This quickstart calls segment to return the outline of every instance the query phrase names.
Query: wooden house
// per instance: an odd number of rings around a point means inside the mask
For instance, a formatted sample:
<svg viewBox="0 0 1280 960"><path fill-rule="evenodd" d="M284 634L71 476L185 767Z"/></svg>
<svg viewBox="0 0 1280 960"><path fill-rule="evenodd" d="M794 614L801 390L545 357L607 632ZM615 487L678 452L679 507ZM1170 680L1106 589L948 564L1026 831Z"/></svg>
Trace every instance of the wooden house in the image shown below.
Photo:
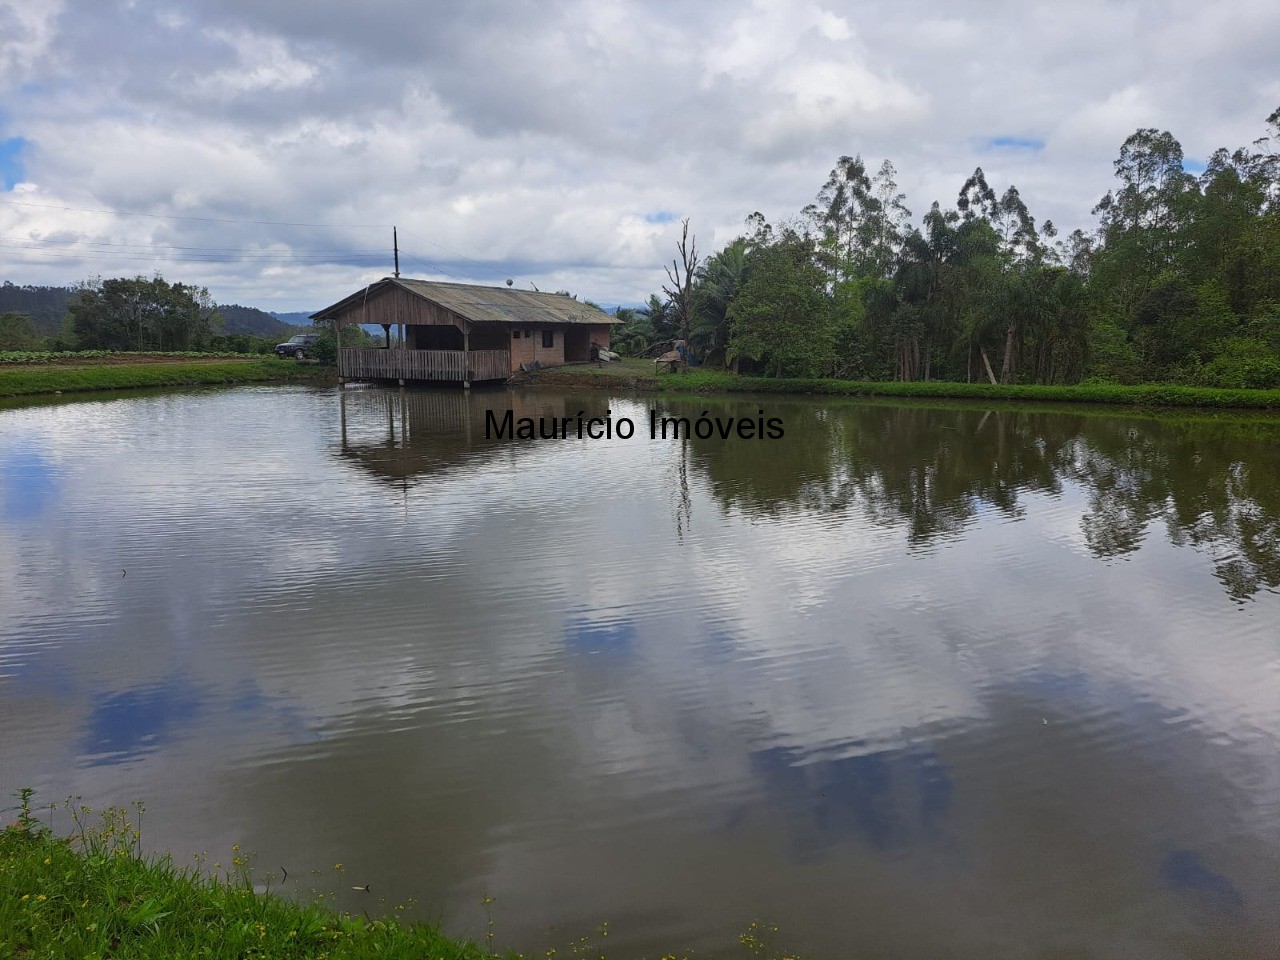
<svg viewBox="0 0 1280 960"><path fill-rule="evenodd" d="M566 295L492 287L401 278L385 278L312 315L314 320L333 322L338 341L338 373L342 379L392 379L400 381L454 381L469 386L473 381L505 379L527 362L550 366L590 359L592 345L607 349L614 317ZM343 348L342 328L366 324L382 326L388 346L381 348ZM391 346L391 328L399 332L395 346Z"/></svg>

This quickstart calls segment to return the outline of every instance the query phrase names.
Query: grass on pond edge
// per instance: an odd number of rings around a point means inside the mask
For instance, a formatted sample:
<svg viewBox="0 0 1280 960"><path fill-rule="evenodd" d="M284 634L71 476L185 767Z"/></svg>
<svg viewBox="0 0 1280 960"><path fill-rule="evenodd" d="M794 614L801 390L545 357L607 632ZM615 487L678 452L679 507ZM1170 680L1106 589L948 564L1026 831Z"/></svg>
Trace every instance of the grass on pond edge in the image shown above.
<svg viewBox="0 0 1280 960"><path fill-rule="evenodd" d="M165 362L138 364L91 365L75 367L60 367L51 365L0 366L0 397L153 387L243 383L276 380L309 380L327 378L333 374L328 368L269 358L259 360L216 362Z"/></svg>
<svg viewBox="0 0 1280 960"><path fill-rule="evenodd" d="M30 813L30 792L24 791L18 821L0 831L0 957L27 960L50 958L130 958L164 960L189 957L300 960L379 958L431 958L435 960L484 960L495 955L472 941L447 937L433 926L338 913L320 904L300 904L279 894L256 892L246 858L235 856L228 876L208 876L176 865L170 856L141 856L140 810L108 809L91 825L89 809L71 807L77 827L70 838L59 838Z"/></svg>
<svg viewBox="0 0 1280 960"><path fill-rule="evenodd" d="M1091 384L1060 386L939 382L865 382L828 379L773 378L741 376L729 372L700 369L654 376L650 362L632 360L616 365L585 365L545 369L519 379L530 384L703 394L773 394L956 399L1037 402L1104 404L1145 407L1183 407L1280 410L1280 390L1231 389L1160 384L1137 385ZM270 358L258 360L121 364L60 367L49 365L0 365L0 397L134 388L243 383L279 380L331 380L333 368Z"/></svg>
<svg viewBox="0 0 1280 960"><path fill-rule="evenodd" d="M191 957L232 960L526 960L522 953L494 950L492 914L485 944L445 935L436 925L338 912L319 902L304 904L255 884L249 857L234 849L227 873L207 875L195 868L206 861L197 856L195 866L179 867L169 854L146 856L141 853L142 804L132 810L110 807L95 818L90 808L66 802L74 827L70 837L58 837L32 810L33 790L20 790L17 821L0 830L0 960L168 960ZM561 951L547 950L529 960L606 960L607 922ZM755 920L737 940L756 960L798 960L777 951L771 942L778 928ZM667 953L660 960L689 960L686 954ZM484 898L486 913L493 900Z"/></svg>
<svg viewBox="0 0 1280 960"><path fill-rule="evenodd" d="M1085 384L1069 386L1025 385L995 385L987 383L923 382L864 382L823 379L768 378L739 376L725 372L693 370L688 373L663 374L659 379L659 388L665 392L813 394L843 396L921 397L1023 401L1043 401L1151 406L1280 409L1280 390L1227 389L1160 384L1129 386L1106 384Z"/></svg>
<svg viewBox="0 0 1280 960"><path fill-rule="evenodd" d="M545 385L655 390L667 393L713 394L773 394L956 399L1122 405L1148 407L1187 407L1280 410L1280 390L1233 389L1162 384L1128 386L1112 384L1048 385L1001 385L936 381L890 382L870 382L815 378L773 378L737 375L730 372L694 368L687 372L664 373L656 376L632 360L616 365L549 368L523 378L529 383Z"/></svg>

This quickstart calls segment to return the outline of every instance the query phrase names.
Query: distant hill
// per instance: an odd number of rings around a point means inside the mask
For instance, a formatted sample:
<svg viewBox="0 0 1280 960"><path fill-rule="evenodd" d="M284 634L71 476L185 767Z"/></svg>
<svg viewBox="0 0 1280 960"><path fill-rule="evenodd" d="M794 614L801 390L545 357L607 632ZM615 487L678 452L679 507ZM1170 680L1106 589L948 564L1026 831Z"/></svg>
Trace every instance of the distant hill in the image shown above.
<svg viewBox="0 0 1280 960"><path fill-rule="evenodd" d="M256 308L237 305L220 305L216 307L224 322L221 333L230 334L247 334L266 337L279 337L284 338L298 332L298 328L311 326L309 319L295 323L283 318L300 316L309 317L305 314L288 314L274 315Z"/></svg>
<svg viewBox="0 0 1280 960"><path fill-rule="evenodd" d="M69 300L74 288L68 287L26 285L18 286L7 280L0 287L0 313L13 311L31 316L36 332L42 336L55 336L60 332L61 320L66 313Z"/></svg>
<svg viewBox="0 0 1280 960"><path fill-rule="evenodd" d="M285 323L297 326L312 327L311 313L306 311L294 312L282 312L272 311L271 315L277 319Z"/></svg>

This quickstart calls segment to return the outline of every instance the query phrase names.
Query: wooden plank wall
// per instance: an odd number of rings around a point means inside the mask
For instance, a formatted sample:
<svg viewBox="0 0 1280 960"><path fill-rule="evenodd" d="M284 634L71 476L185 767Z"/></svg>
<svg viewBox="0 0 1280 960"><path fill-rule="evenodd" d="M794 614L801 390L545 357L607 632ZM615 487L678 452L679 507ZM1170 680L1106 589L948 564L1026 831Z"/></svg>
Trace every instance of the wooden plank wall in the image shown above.
<svg viewBox="0 0 1280 960"><path fill-rule="evenodd" d="M507 379L511 373L509 352L505 350L476 350L469 353L472 379L477 381L499 379Z"/></svg>
<svg viewBox="0 0 1280 960"><path fill-rule="evenodd" d="M461 351L439 350L411 350L364 348L342 348L339 358L339 375L348 378L393 379L460 382L470 380L506 379L510 374L509 352L500 350L471 351L468 355ZM470 376L463 361L469 360Z"/></svg>
<svg viewBox="0 0 1280 960"><path fill-rule="evenodd" d="M396 324L451 325L465 331L469 329L469 321L455 313L397 287L392 287L364 301L358 301L345 310L340 318L342 323L377 324Z"/></svg>

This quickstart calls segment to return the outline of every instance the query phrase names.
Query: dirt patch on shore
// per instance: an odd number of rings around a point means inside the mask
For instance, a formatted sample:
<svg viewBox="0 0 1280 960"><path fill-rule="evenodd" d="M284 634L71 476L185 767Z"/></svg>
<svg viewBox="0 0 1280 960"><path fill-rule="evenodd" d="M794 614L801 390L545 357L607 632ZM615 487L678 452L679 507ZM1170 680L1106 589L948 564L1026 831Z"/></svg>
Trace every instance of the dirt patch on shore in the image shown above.
<svg viewBox="0 0 1280 960"><path fill-rule="evenodd" d="M645 391L658 391L658 382L656 378L624 372L605 374L560 368L517 374L508 382L513 384L526 385L538 385L598 389L619 389Z"/></svg>
<svg viewBox="0 0 1280 960"><path fill-rule="evenodd" d="M552 386L652 391L658 390L658 379L652 361L632 358L627 358L620 362L602 362L596 361L566 364L562 366L545 368L526 373L521 371L511 378L510 383L532 385L539 384Z"/></svg>

